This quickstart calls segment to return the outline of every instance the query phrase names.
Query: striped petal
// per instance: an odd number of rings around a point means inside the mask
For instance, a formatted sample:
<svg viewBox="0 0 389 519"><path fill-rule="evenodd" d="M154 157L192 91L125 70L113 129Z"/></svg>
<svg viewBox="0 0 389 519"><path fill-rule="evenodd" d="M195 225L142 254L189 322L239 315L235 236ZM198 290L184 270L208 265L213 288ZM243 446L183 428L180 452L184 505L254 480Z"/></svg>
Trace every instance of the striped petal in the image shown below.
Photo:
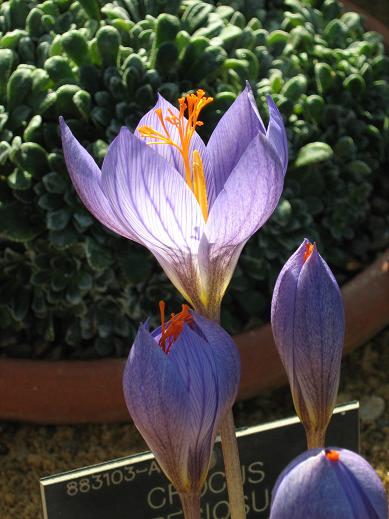
<svg viewBox="0 0 389 519"><path fill-rule="evenodd" d="M171 249L175 251L196 251L204 223L198 204L192 193L180 175L170 166L168 162L137 138L126 128L122 128L119 134L111 144L103 164L101 182L102 190L110 202L117 219L133 234L137 236L139 241L150 248L161 250Z"/></svg>
<svg viewBox="0 0 389 519"><path fill-rule="evenodd" d="M269 141L275 149L278 157L280 158L283 168L283 174L285 175L288 163L288 143L284 123L281 115L271 96L267 96L267 100L269 113L269 122L266 134Z"/></svg>
<svg viewBox="0 0 389 519"><path fill-rule="evenodd" d="M314 246L305 241L283 267L275 286L272 303L272 327L276 345L289 378L296 410L307 431L325 432L335 404L339 380L344 334L344 316L342 299L339 288L329 268Z"/></svg>
<svg viewBox="0 0 389 519"><path fill-rule="evenodd" d="M239 383L239 356L233 341L219 325L193 313L193 326L185 325L181 334L173 345L170 354L165 354L160 348L157 341L160 329L150 334L145 327L141 326L125 368L123 383L125 398L131 416L168 477L180 493L198 494L205 480L216 433L222 419L234 401Z"/></svg>
<svg viewBox="0 0 389 519"><path fill-rule="evenodd" d="M266 131L257 108L250 85L247 83L246 87L223 116L220 120L212 134L207 145L207 150L212 164L215 186L215 195L217 196L224 186L229 176L239 161L241 157L255 136L260 132L265 135Z"/></svg>
<svg viewBox="0 0 389 519"><path fill-rule="evenodd" d="M102 189L110 203L117 219L123 227L154 254L161 263L166 273L179 290L183 289L182 285L186 283L186 270L192 278L192 286L186 286L186 294L192 290L197 293L197 249L204 227L204 221L197 201L181 176L165 159L151 149L142 141L123 128L116 139L112 142L104 161L102 171Z"/></svg>
<svg viewBox="0 0 389 519"><path fill-rule="evenodd" d="M71 179L78 195L88 210L104 225L111 230L129 239L136 239L132 232L120 223L115 214L108 200L101 189L101 172L90 154L81 145L74 136L62 117L60 117L60 126L63 149L66 163Z"/></svg>
<svg viewBox="0 0 389 519"><path fill-rule="evenodd" d="M135 424L157 459L164 471L175 485L179 489L188 485L187 467L189 456L189 452L186 435L188 426L189 410L183 394L184 382L169 357L160 348L145 326L141 325L134 343L130 351L129 357L124 371L123 380L124 395L129 412ZM178 458L182 460L182 464L177 463Z"/></svg>
<svg viewBox="0 0 389 519"><path fill-rule="evenodd" d="M359 455L346 449L330 448L328 449L312 449L300 455L287 466L279 477L273 490L270 519L299 519L303 517L315 519L388 519L388 507L386 493L380 480L372 467Z"/></svg>
<svg viewBox="0 0 389 519"><path fill-rule="evenodd" d="M141 118L135 130L134 134L145 142L152 142L156 139L151 139L142 137L138 130L143 126L147 126L166 136L165 130L160 119L156 114L156 109L161 109L164 118L172 114L179 117L179 110L166 100L162 95L158 94L158 99L155 106ZM193 151L198 150L202 159L207 188L208 202L213 203L215 189L212 170L206 147L203 141L196 131L194 132L189 147L189 157L193 157ZM162 144L151 145L153 149L163 157L185 178L185 168L181 153L178 149L170 145ZM172 139L176 144L180 145L180 139L178 129L166 121L166 126Z"/></svg>
<svg viewBox="0 0 389 519"><path fill-rule="evenodd" d="M258 133L251 142L235 167L218 196L210 212L203 236L200 243L199 254L200 271L204 288L216 301L221 298L231 277L241 251L247 241L270 217L277 205L282 191L283 183L283 175L282 166L273 148L262 133Z"/></svg>

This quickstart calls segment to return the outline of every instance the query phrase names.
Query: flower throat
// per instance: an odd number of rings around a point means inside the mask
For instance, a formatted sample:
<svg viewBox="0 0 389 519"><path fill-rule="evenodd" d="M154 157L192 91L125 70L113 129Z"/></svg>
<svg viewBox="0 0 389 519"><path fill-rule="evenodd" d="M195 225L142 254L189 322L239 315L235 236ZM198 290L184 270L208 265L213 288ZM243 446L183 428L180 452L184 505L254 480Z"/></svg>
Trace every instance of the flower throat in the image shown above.
<svg viewBox="0 0 389 519"><path fill-rule="evenodd" d="M150 145L166 144L177 148L182 156L185 169L185 179L187 184L192 191L200 206L205 221L207 221L208 215L208 204L205 178L202 160L198 150L194 150L190 158L190 143L196 128L203 125L202 121L198 120L201 110L208 104L213 101L213 97L205 97L205 90L199 89L196 94L192 93L178 99L179 105L179 114L177 117L170 108L168 111L169 115L164 117L161 108L156 109L155 112L161 124L164 134L148 126L142 126L138 130L142 137L156 139L147 143ZM173 141L166 123L168 123L173 126L178 130L179 138L179 144ZM185 116L185 110L188 112L186 120Z"/></svg>

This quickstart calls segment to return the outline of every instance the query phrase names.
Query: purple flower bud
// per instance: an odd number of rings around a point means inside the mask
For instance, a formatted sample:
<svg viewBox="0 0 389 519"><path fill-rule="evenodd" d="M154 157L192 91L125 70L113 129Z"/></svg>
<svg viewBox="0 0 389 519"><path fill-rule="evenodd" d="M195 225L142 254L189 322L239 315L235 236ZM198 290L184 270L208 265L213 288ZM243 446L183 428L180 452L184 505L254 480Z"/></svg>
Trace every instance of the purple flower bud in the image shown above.
<svg viewBox="0 0 389 519"><path fill-rule="evenodd" d="M312 449L299 456L289 464L279 477L273 490L270 519L388 519L388 504L385 490L379 478L369 463L356 453L345 449L331 448L329 449Z"/></svg>
<svg viewBox="0 0 389 519"><path fill-rule="evenodd" d="M238 388L240 375L239 354L233 340L218 324L190 311L184 304L182 311L165 324L162 305L161 312L162 326L151 333L146 325L141 325L127 361L123 379L124 395L131 417L167 476L181 495L198 495L206 477L216 433L223 418L234 402Z"/></svg>
<svg viewBox="0 0 389 519"><path fill-rule="evenodd" d="M335 279L328 266L318 252L316 246L311 244L307 239L302 244L286 263L277 280L273 294L271 318L275 342L289 379L295 408L305 428L308 439L308 447L323 447L325 434L336 401L340 371L340 366L344 335L344 315L342 297Z"/></svg>

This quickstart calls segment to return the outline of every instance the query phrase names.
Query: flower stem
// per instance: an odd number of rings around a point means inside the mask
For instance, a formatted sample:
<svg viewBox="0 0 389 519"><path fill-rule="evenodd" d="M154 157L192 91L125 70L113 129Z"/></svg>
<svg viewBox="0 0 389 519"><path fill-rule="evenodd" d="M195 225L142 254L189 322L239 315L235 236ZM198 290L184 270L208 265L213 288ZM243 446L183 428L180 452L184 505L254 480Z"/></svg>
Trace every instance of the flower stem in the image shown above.
<svg viewBox="0 0 389 519"><path fill-rule="evenodd" d="M325 446L325 442L326 430L314 430L306 429L307 447L308 449L317 448L322 448Z"/></svg>
<svg viewBox="0 0 389 519"><path fill-rule="evenodd" d="M230 508L231 519L243 519L246 517L245 510L245 506L241 468L239 459L239 455L235 431L234 419L231 408L222 422L220 431L225 470Z"/></svg>
<svg viewBox="0 0 389 519"><path fill-rule="evenodd" d="M181 493L180 496L182 507L184 514L185 519L200 519L200 495L194 494L187 494Z"/></svg>

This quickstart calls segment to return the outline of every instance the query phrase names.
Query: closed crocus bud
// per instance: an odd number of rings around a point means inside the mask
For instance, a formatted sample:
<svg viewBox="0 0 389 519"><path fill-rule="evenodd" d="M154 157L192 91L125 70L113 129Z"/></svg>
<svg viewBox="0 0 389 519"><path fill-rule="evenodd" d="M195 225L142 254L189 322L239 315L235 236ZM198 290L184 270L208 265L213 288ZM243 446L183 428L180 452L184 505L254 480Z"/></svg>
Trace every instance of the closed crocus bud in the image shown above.
<svg viewBox="0 0 389 519"><path fill-rule="evenodd" d="M180 313L175 315L165 324L164 305L160 303L162 326L153 332L149 331L147 323L141 325L126 364L123 381L125 400L132 419L167 476L171 481L180 495L186 519L198 519L200 515L200 492L206 477L216 433L222 420L230 409L236 397L240 375L239 355L236 347L230 336L216 323L193 312L185 305Z"/></svg>
<svg viewBox="0 0 389 519"><path fill-rule="evenodd" d="M284 266L277 280L273 295L271 317L273 333L276 345L289 379L291 390L296 411L304 426L307 434L308 448L323 447L325 442L325 433L335 405L340 375L340 366L344 335L344 314L342 298L338 285L328 266L318 252L316 246L305 240Z"/></svg>
<svg viewBox="0 0 389 519"><path fill-rule="evenodd" d="M369 463L356 453L345 449L330 448L328 449L312 449L302 454L289 464L279 477L273 490L270 519L388 519L388 504L385 490L379 478Z"/></svg>

